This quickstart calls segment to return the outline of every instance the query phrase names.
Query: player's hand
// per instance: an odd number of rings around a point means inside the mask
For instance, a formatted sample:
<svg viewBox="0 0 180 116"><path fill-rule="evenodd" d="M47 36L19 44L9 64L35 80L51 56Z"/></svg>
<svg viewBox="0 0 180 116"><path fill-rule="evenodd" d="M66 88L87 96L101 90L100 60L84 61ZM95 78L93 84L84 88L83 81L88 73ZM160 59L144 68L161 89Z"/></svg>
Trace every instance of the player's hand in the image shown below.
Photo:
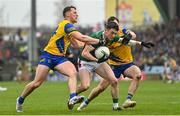
<svg viewBox="0 0 180 116"><path fill-rule="evenodd" d="M102 58L99 59L97 63L101 63L107 61L109 57L109 55L108 57L105 53Z"/></svg>
<svg viewBox="0 0 180 116"><path fill-rule="evenodd" d="M147 48L151 48L155 46L152 42L142 42L141 45Z"/></svg>
<svg viewBox="0 0 180 116"><path fill-rule="evenodd" d="M126 32L122 41L122 44L127 45L132 38L132 36L128 30L127 34Z"/></svg>

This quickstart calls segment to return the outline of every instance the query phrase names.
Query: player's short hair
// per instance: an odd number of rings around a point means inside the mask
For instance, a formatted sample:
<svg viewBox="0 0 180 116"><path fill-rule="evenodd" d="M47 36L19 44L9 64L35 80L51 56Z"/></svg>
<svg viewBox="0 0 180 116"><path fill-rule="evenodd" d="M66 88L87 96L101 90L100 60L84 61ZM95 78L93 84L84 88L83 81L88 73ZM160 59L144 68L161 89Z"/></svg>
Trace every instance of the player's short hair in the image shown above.
<svg viewBox="0 0 180 116"><path fill-rule="evenodd" d="M117 32L119 29L119 28L118 24L112 21L108 22L107 22L106 26L105 24L106 29L112 29L112 28L116 30Z"/></svg>
<svg viewBox="0 0 180 116"><path fill-rule="evenodd" d="M68 6L64 8L63 13L64 18L66 13L66 12L70 11L72 7L73 8L76 9L76 7L74 6Z"/></svg>
<svg viewBox="0 0 180 116"><path fill-rule="evenodd" d="M107 21L108 22L109 22L116 20L119 24L119 19L114 16L112 16L108 18Z"/></svg>

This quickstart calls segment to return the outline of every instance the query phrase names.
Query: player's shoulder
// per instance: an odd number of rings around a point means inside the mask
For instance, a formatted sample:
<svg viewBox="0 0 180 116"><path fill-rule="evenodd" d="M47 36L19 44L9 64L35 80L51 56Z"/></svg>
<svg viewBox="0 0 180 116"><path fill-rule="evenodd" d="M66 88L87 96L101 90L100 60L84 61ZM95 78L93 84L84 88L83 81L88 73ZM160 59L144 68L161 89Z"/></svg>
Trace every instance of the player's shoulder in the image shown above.
<svg viewBox="0 0 180 116"><path fill-rule="evenodd" d="M61 24L65 24L63 25L70 23L69 21L64 19L65 20L60 21L59 24L60 25Z"/></svg>
<svg viewBox="0 0 180 116"><path fill-rule="evenodd" d="M76 31L76 29L72 23L71 23L67 20L62 20L59 24L60 29L66 31L64 32L69 33L73 31Z"/></svg>
<svg viewBox="0 0 180 116"><path fill-rule="evenodd" d="M67 20L63 20L59 22L58 26L61 27L74 27L74 25Z"/></svg>

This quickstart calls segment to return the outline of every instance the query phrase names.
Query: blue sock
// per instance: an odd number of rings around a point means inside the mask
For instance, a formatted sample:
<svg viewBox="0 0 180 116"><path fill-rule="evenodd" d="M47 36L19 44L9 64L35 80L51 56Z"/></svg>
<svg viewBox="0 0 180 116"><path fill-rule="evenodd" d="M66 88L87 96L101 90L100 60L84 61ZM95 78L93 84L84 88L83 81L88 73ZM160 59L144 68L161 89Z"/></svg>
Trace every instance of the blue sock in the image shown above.
<svg viewBox="0 0 180 116"><path fill-rule="evenodd" d="M24 100L24 98L20 96L18 99L18 103L21 104L23 104Z"/></svg>
<svg viewBox="0 0 180 116"><path fill-rule="evenodd" d="M128 93L127 97L126 98L126 99L130 99L131 100L133 96L132 94Z"/></svg>
<svg viewBox="0 0 180 116"><path fill-rule="evenodd" d="M77 95L76 93L71 93L70 95L70 99L74 97L74 96L78 96Z"/></svg>

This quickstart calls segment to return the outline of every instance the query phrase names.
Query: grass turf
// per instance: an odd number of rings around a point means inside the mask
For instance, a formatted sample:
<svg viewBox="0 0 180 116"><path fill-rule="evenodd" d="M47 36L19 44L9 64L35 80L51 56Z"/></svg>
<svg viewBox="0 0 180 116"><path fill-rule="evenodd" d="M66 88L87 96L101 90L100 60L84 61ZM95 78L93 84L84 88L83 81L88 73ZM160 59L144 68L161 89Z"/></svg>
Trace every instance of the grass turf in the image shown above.
<svg viewBox="0 0 180 116"><path fill-rule="evenodd" d="M24 115L35 115L33 114L42 115L98 115L180 115L180 83L170 84L166 84L161 81L145 81L141 82L138 90L135 95L133 99L137 101L137 106L131 109L127 109L120 112L112 111L112 100L110 94L110 88L109 88L95 99L94 101L90 103L88 107L84 110L80 112L76 110L78 105L77 104L71 112L67 108L67 102L69 95L67 87L67 83L61 82L46 82L39 88L32 93L26 100L24 104L24 113L16 113L15 108L15 103L16 99L23 89L26 83L22 83L20 84L16 82L0 82L0 86L6 87L9 89L4 92L0 92L0 115L4 114L11 115L15 115L19 114ZM120 90L120 104L123 103L127 94L128 87L130 82L121 81L119 86ZM91 88L86 92L81 94L86 96L91 92L89 91L99 83L96 82L91 82Z"/></svg>

